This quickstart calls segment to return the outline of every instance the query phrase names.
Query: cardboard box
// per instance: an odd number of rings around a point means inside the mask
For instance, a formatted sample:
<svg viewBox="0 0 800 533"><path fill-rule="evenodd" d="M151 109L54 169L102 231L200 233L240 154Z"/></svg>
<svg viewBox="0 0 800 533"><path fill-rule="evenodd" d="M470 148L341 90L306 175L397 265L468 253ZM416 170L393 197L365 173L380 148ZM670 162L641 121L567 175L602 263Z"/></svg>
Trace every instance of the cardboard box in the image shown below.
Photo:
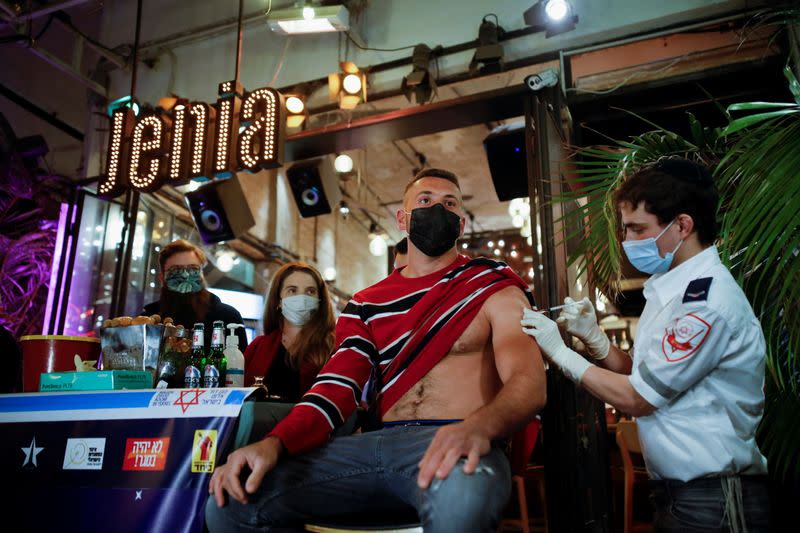
<svg viewBox="0 0 800 533"><path fill-rule="evenodd" d="M147 370L151 372L151 376L155 376L165 328L163 325L133 325L129 326L102 328L100 334L102 358L101 367L105 370L129 370L134 371Z"/></svg>
<svg viewBox="0 0 800 533"><path fill-rule="evenodd" d="M133 389L147 389L152 388L152 373L148 371L110 370L106 371L72 372L64 372L42 373L40 381L40 392L55 392L88 390L86 391Z"/></svg>

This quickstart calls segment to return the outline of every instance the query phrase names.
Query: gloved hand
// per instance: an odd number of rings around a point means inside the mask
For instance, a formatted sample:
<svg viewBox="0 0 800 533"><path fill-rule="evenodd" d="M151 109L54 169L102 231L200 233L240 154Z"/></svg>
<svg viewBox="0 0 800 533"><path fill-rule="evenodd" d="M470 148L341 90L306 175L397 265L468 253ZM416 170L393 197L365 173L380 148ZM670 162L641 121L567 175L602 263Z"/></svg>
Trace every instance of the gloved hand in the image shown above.
<svg viewBox="0 0 800 533"><path fill-rule="evenodd" d="M584 373L592 364L577 353L567 347L562 338L557 324L543 314L529 309L524 309L521 322L523 332L534 337L547 358L561 369L564 374L575 383L579 383Z"/></svg>
<svg viewBox="0 0 800 533"><path fill-rule="evenodd" d="M610 342L607 336L598 325L595 310L590 300L586 297L577 302L568 296L564 301L565 306L556 321L560 325L569 333L579 338L584 343L593 359L598 360L604 359L609 355Z"/></svg>

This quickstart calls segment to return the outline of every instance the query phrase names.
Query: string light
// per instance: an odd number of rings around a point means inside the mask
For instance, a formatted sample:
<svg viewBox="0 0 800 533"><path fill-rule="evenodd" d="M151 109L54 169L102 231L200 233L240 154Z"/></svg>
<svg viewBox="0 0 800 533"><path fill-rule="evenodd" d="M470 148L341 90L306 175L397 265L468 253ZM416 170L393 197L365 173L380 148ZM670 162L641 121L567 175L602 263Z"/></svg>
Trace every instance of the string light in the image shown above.
<svg viewBox="0 0 800 533"><path fill-rule="evenodd" d="M161 150L164 143L165 124L162 118L156 115L149 115L139 120L134 129L131 142L131 151L129 171L129 181L134 188L145 191L154 190L161 186L160 173L161 159L159 155L153 153ZM145 160L143 165L140 164L143 158ZM144 166L143 171L140 166Z"/></svg>
<svg viewBox="0 0 800 533"><path fill-rule="evenodd" d="M241 117L241 122L251 122L240 136L238 144L238 161L240 166L252 170L259 168L273 168L281 165L277 156L276 143L279 130L279 113L280 95L272 88L261 88L247 95L242 108Z"/></svg>
<svg viewBox="0 0 800 533"><path fill-rule="evenodd" d="M107 161L106 172L103 180L99 183L98 190L99 194L105 196L114 196L118 194L120 190L120 181L119 171L121 164L123 144L123 136L128 125L133 118L133 113L129 107L123 107L113 110L111 118L111 136L109 142L107 153Z"/></svg>
<svg viewBox="0 0 800 533"><path fill-rule="evenodd" d="M173 107L173 123L171 141L169 169L169 180L176 181L182 179L181 170L183 158L184 142L184 132L186 124L188 111L185 105L180 104Z"/></svg>
<svg viewBox="0 0 800 533"><path fill-rule="evenodd" d="M233 133L236 128L234 113L235 108L238 108L239 98L237 94L233 93L233 81L228 81L220 83L218 93L220 97L217 103L218 110L213 170L216 175L226 175L230 173L230 153L229 148L232 141Z"/></svg>
<svg viewBox="0 0 800 533"><path fill-rule="evenodd" d="M198 177L206 175L207 147L206 139L211 118L214 110L207 104L203 103L196 103L191 106L190 114L193 118L192 153L190 171L190 177Z"/></svg>

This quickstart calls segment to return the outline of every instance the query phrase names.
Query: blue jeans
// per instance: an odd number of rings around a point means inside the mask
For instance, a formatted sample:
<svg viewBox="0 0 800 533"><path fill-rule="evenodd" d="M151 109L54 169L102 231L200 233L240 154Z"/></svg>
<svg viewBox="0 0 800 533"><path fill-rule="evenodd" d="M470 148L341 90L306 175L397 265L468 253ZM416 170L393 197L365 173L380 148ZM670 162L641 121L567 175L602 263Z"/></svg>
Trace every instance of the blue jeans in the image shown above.
<svg viewBox="0 0 800 533"><path fill-rule="evenodd" d="M213 498L209 498L206 507L206 522L210 532L235 531L300 531L305 523L329 519L346 514L389 514L415 509L427 533L488 532L495 529L510 493L511 471L503 449L495 446L480 461L477 471L470 476L463 473L464 458L453 469L446 479L434 481L426 491L417 487L418 464L439 427L421 426L397 426L366 433L335 438L321 448L303 455L286 457L266 476L258 492L249 498L250 503L243 505L229 498L226 507L218 508Z"/></svg>
<svg viewBox="0 0 800 533"><path fill-rule="evenodd" d="M655 508L654 527L660 533L678 533L711 532L726 533L730 531L729 518L725 512L725 497L721 478L709 478L682 482L674 480L654 480L649 482L652 493L651 498ZM772 531L767 481L766 476L741 476L742 507L748 533L764 533Z"/></svg>

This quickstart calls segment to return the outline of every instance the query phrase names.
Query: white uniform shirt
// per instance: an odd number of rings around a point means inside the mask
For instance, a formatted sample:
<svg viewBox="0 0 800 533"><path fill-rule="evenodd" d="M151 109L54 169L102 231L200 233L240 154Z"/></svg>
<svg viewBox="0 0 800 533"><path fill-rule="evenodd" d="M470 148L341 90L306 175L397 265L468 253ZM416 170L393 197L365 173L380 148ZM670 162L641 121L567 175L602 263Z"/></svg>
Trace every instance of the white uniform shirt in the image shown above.
<svg viewBox="0 0 800 533"><path fill-rule="evenodd" d="M638 393L657 409L651 414L637 419L644 458L651 478L686 480L724 475L767 473L767 463L755 441L755 431L763 415L764 397L765 342L760 324L743 292L729 272L720 262L716 247L712 246L668 272L652 276L644 285L644 295L647 301L638 326L630 383Z"/></svg>

